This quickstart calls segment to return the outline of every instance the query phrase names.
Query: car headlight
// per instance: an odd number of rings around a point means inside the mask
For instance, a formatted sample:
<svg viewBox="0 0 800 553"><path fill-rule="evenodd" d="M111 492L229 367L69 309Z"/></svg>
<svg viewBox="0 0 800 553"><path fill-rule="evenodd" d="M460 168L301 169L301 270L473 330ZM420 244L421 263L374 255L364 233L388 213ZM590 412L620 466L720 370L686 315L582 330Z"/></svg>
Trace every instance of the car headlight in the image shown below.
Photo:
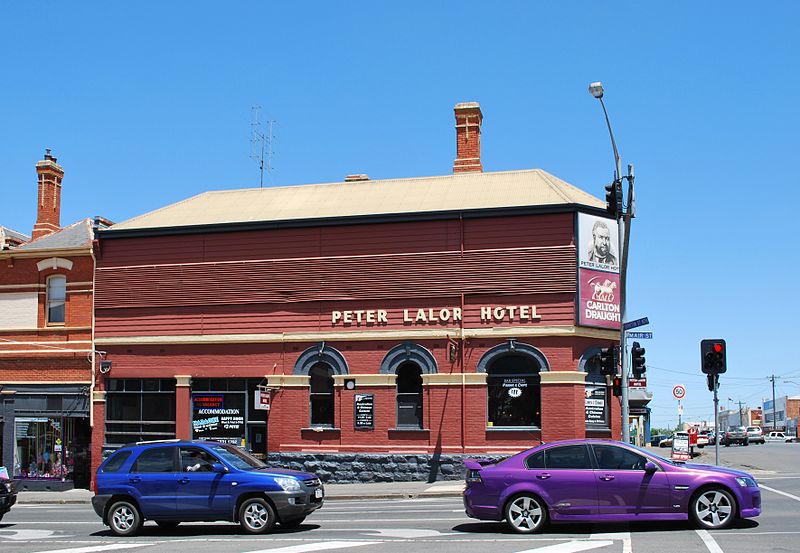
<svg viewBox="0 0 800 553"><path fill-rule="evenodd" d="M299 482L297 479L289 477L276 477L275 481L283 490L289 492L298 491L302 490Z"/></svg>
<svg viewBox="0 0 800 553"><path fill-rule="evenodd" d="M12 493L12 487L11 483L7 482L6 482L2 484L7 492L8 493Z"/></svg>
<svg viewBox="0 0 800 553"><path fill-rule="evenodd" d="M757 487L757 483L753 478L747 477L736 477L735 479L738 484L742 487Z"/></svg>

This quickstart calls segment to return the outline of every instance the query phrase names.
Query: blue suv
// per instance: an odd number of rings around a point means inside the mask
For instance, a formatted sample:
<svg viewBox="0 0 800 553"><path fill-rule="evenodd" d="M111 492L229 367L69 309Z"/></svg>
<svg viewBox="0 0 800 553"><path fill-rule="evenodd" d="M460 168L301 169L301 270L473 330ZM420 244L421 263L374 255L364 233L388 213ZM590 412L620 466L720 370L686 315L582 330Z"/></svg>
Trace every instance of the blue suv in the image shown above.
<svg viewBox="0 0 800 553"><path fill-rule="evenodd" d="M121 536L130 536L138 532L145 520L153 520L162 528L175 528L180 522L225 520L240 523L246 533L257 534L270 531L276 522L286 529L302 524L306 516L323 505L324 489L316 474L269 467L260 460L234 446L215 442L174 441L142 442L120 448L101 464L96 474L96 493L92 500L93 508L114 533Z"/></svg>

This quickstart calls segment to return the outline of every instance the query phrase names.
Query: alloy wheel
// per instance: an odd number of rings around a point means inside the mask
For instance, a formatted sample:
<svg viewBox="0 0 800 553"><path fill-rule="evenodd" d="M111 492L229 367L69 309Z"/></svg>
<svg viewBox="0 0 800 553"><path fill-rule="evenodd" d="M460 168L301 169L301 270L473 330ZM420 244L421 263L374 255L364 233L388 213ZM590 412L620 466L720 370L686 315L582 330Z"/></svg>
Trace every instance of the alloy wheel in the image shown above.
<svg viewBox="0 0 800 553"><path fill-rule="evenodd" d="M699 495L694 503L694 514L699 523L703 526L712 529L722 528L731 522L734 514L734 507L733 502L728 494L720 490L708 490Z"/></svg>
<svg viewBox="0 0 800 553"><path fill-rule="evenodd" d="M530 496L524 495L516 498L508 505L506 513L507 522L516 531L522 533L532 533L538 531L543 525L545 514L543 507L536 499Z"/></svg>

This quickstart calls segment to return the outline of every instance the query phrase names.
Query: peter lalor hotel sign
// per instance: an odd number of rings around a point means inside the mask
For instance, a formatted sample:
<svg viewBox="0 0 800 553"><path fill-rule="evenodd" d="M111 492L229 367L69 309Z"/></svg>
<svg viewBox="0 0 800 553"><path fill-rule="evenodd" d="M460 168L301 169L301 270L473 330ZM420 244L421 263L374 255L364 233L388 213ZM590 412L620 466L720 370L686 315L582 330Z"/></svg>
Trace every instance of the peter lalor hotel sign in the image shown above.
<svg viewBox="0 0 800 553"><path fill-rule="evenodd" d="M619 294L620 285L618 223L613 219L578 213L578 278L579 284L578 307L578 324L584 326L619 329L621 320Z"/></svg>
<svg viewBox="0 0 800 553"><path fill-rule="evenodd" d="M535 305L512 305L508 306L480 306L480 319L482 323L522 323L537 322L541 320ZM463 317L462 309L458 307L403 309L402 318L397 313L392 315L405 325L424 325L453 322L460 322ZM380 326L389 324L390 314L386 309L331 311L331 325L336 326Z"/></svg>

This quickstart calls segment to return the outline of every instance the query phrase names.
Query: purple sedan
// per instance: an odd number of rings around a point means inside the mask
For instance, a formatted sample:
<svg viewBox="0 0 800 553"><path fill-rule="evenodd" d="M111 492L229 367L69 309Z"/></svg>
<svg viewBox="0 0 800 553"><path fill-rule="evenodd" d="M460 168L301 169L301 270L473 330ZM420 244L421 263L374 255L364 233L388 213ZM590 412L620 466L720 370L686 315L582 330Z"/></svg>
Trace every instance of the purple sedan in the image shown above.
<svg viewBox="0 0 800 553"><path fill-rule="evenodd" d="M472 459L465 461L467 483L463 498L467 515L481 520L506 521L513 530L522 533L540 532L548 520L554 522L655 521L692 519L702 529L718 529L728 527L736 517L747 518L761 514L760 490L754 478L745 472L714 466L674 463L644 450L615 441L599 440L570 440L545 444L523 452L497 463Z"/></svg>

